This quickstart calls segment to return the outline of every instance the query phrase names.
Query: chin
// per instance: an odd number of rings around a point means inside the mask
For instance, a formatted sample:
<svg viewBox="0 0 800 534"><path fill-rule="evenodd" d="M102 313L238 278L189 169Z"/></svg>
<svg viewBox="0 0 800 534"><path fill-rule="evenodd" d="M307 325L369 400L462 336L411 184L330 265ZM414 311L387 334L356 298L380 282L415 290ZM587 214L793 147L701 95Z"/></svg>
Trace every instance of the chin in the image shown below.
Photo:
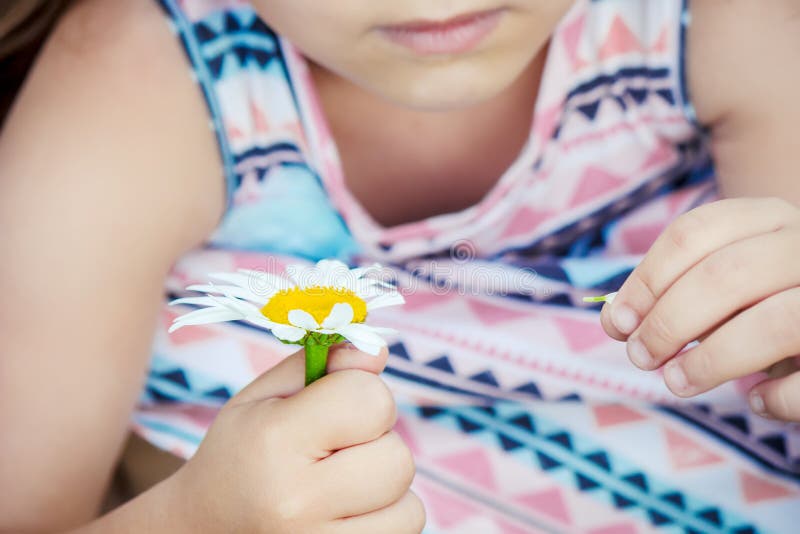
<svg viewBox="0 0 800 534"><path fill-rule="evenodd" d="M448 63L432 63L420 65L402 66L384 70L372 79L357 81L364 88L400 106L427 111L445 111L471 107L490 100L509 88L525 68L527 62L523 59L519 61L480 61Z"/></svg>

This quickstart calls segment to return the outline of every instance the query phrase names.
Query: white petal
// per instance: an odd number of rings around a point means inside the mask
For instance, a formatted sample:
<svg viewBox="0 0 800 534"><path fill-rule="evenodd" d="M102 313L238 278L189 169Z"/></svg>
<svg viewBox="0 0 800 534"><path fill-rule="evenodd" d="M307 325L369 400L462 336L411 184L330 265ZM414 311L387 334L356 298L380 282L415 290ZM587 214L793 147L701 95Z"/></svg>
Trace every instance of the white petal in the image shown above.
<svg viewBox="0 0 800 534"><path fill-rule="evenodd" d="M242 315L231 310L219 308L204 308L176 318L168 331L170 333L184 326L195 325L199 325L243 319Z"/></svg>
<svg viewBox="0 0 800 534"><path fill-rule="evenodd" d="M382 327L371 325L368 327L375 333L381 336L394 336L399 334L399 331L393 328L386 327Z"/></svg>
<svg viewBox="0 0 800 534"><path fill-rule="evenodd" d="M217 273L209 273L208 276L211 279L229 283L242 288L248 288L248 277L240 273L219 272Z"/></svg>
<svg viewBox="0 0 800 534"><path fill-rule="evenodd" d="M279 339L290 342L296 342L303 338L308 333L304 329L286 325L279 325L271 329L273 333Z"/></svg>
<svg viewBox="0 0 800 534"><path fill-rule="evenodd" d="M214 301L218 307L220 307L234 311L241 314L242 316L255 315L261 315L259 309L259 308L248 302L229 296L222 296L208 295L208 297Z"/></svg>
<svg viewBox="0 0 800 534"><path fill-rule="evenodd" d="M233 284L248 296L243 298L255 302L264 303L277 292L285 288L285 284L281 283L279 278L273 275L256 271L235 272L233 273L213 273L208 276L214 279L219 280ZM237 297L242 295L234 293Z"/></svg>
<svg viewBox="0 0 800 534"><path fill-rule="evenodd" d="M375 263L370 266L355 268L351 270L352 275L357 278L361 278L367 274L374 272L380 271L382 268L381 264Z"/></svg>
<svg viewBox="0 0 800 534"><path fill-rule="evenodd" d="M382 347L386 346L386 341L373 331L372 327L358 323L351 323L336 330L360 350L369 354L377 355Z"/></svg>
<svg viewBox="0 0 800 534"><path fill-rule="evenodd" d="M320 274L323 285L329 287L348 287L348 281L355 279L347 265L338 260L321 260L317 263L316 267Z"/></svg>
<svg viewBox="0 0 800 534"><path fill-rule="evenodd" d="M294 326L308 330L314 330L319 328L320 326L311 314L303 310L297 309L289 311L288 316L289 322Z"/></svg>
<svg viewBox="0 0 800 534"><path fill-rule="evenodd" d="M347 303L336 303L332 308L329 314L322 323L322 328L327 329L336 329L347 324L351 323L354 317L354 312L352 306Z"/></svg>
<svg viewBox="0 0 800 534"><path fill-rule="evenodd" d="M390 306L401 305L405 303L405 300L401 294L397 292L393 292L389 293L386 293L371 300L367 303L367 310L369 311Z"/></svg>
<svg viewBox="0 0 800 534"><path fill-rule="evenodd" d="M238 272L250 278L259 287L271 287L278 291L292 288L294 285L290 280L285 277L266 272L247 269L239 269Z"/></svg>
<svg viewBox="0 0 800 534"><path fill-rule="evenodd" d="M379 280L368 278L360 278L352 289L359 297L365 300L389 292L396 292L397 290L396 286L390 283Z"/></svg>
<svg viewBox="0 0 800 534"><path fill-rule="evenodd" d="M230 296L236 297L257 304L262 305L266 303L272 295L266 295L264 296L256 295L249 290L238 286L224 285L207 284L205 285L193 285L186 288L187 290L208 293L224 294Z"/></svg>
<svg viewBox="0 0 800 534"><path fill-rule="evenodd" d="M200 306L215 307L219 305L216 300L208 296L203 297L188 297L176 299L168 303L170 306L177 305L189 305Z"/></svg>
<svg viewBox="0 0 800 534"><path fill-rule="evenodd" d="M282 340L292 342L298 341L304 337L306 333L306 330L289 325L285 325L268 320L264 316L259 314L258 316L248 316L245 320L250 323L260 327L271 331L277 337Z"/></svg>
<svg viewBox="0 0 800 534"><path fill-rule="evenodd" d="M318 275L315 275L315 268L312 266L307 266L298 264L295 264L287 266L286 271L294 284L302 289L312 286L319 283Z"/></svg>

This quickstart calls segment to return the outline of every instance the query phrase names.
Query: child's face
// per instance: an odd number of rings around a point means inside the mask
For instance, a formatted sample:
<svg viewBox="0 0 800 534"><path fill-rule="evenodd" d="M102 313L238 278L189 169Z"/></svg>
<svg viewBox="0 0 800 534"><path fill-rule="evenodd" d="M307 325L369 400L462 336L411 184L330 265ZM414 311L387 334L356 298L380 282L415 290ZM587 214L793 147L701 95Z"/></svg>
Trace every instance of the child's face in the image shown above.
<svg viewBox="0 0 800 534"><path fill-rule="evenodd" d="M404 0L397 1L343 0L321 2L317 0L256 0L262 16L278 33L286 37L314 62L388 99L407 106L430 109L444 109L464 106L490 98L510 85L543 47L558 22L572 4L573 0Z"/></svg>

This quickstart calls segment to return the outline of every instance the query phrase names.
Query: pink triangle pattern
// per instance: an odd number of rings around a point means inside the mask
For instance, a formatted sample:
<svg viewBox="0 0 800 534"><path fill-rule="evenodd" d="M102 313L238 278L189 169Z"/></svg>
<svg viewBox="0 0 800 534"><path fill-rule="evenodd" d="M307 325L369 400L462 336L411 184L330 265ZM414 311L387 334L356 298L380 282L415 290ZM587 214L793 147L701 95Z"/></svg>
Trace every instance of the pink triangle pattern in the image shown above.
<svg viewBox="0 0 800 534"><path fill-rule="evenodd" d="M565 525L571 525L572 521L566 505L563 500L561 490L557 488L553 488L539 492L522 495L514 497L514 501L534 510Z"/></svg>
<svg viewBox="0 0 800 534"><path fill-rule="evenodd" d="M434 460L439 466L451 472L456 473L464 479L470 481L487 490L494 491L497 489L496 483L493 476L492 467L484 449L476 448L447 455Z"/></svg>
<svg viewBox="0 0 800 534"><path fill-rule="evenodd" d="M607 60L615 56L636 52L642 52L643 48L639 40L633 33L620 15L616 15L614 19L605 41L601 47L599 53L600 60Z"/></svg>
<svg viewBox="0 0 800 534"><path fill-rule="evenodd" d="M740 483L744 499L748 504L753 504L791 497L797 497L798 492L789 489L783 485L771 481L763 477L758 476L742 470L739 475Z"/></svg>
<svg viewBox="0 0 800 534"><path fill-rule="evenodd" d="M608 337L596 320L589 321L569 318L567 317L554 318L553 322L561 332L564 339L571 350L577 353L582 353L595 348L606 345L608 341Z"/></svg>
<svg viewBox="0 0 800 534"><path fill-rule="evenodd" d="M561 33L563 44L568 57L572 64L573 68L577 70L584 62L578 55L579 45L584 33L586 18L584 13L565 25Z"/></svg>
<svg viewBox="0 0 800 534"><path fill-rule="evenodd" d="M496 305L476 298L467 298L466 302L469 308L478 320L487 325L493 325L505 323L526 318L533 318L539 314L531 309L519 310L505 306Z"/></svg>
<svg viewBox="0 0 800 534"><path fill-rule="evenodd" d="M417 312L439 305L443 305L452 300L452 294L449 293L445 294L438 293L420 288L420 289L405 294L406 303L403 309Z"/></svg>
<svg viewBox="0 0 800 534"><path fill-rule="evenodd" d="M570 202L570 206L580 206L587 202L594 201L598 198L611 192L626 183L626 180L622 177L595 166L589 166L582 174L574 195Z"/></svg>
<svg viewBox="0 0 800 534"><path fill-rule="evenodd" d="M723 458L718 454L705 447L695 440L674 429L664 428L666 440L669 450L669 454L671 462L674 468L678 470L684 470L705 467L722 462Z"/></svg>
<svg viewBox="0 0 800 534"><path fill-rule="evenodd" d="M531 234L537 227L550 218L551 213L546 211L541 211L528 207L524 207L514 214L510 221L506 226L501 237L505 239Z"/></svg>
<svg viewBox="0 0 800 534"><path fill-rule="evenodd" d="M635 526L629 523L621 523L617 524L603 527L596 529L592 529L586 533L588 534L637 534L639 531Z"/></svg>
<svg viewBox="0 0 800 534"><path fill-rule="evenodd" d="M418 482L415 486L415 488L429 505L428 510L435 525L445 529L449 529L467 520L480 514L480 512L476 505L465 499L451 493L446 490L436 487L432 484Z"/></svg>
<svg viewBox="0 0 800 534"><path fill-rule="evenodd" d="M605 428L639 422L647 420L647 417L637 411L622 404L599 404L592 407L594 418L598 428Z"/></svg>

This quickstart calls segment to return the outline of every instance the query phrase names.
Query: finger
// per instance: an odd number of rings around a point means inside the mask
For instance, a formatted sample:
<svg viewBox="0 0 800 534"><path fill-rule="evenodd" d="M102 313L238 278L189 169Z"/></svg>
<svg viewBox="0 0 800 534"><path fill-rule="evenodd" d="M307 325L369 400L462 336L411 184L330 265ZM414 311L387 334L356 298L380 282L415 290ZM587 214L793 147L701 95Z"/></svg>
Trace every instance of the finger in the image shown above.
<svg viewBox="0 0 800 534"><path fill-rule="evenodd" d="M796 356L782 360L769 367L767 371L768 378L782 378L800 370L800 356ZM800 348L796 353L800 354Z"/></svg>
<svg viewBox="0 0 800 534"><path fill-rule="evenodd" d="M800 422L800 373L794 373L785 377L765 381L754 387L749 396L750 405L753 411L762 416L787 421Z"/></svg>
<svg viewBox="0 0 800 534"><path fill-rule="evenodd" d="M318 460L329 456L331 452L374 440L391 430L396 420L396 408L393 396L382 380L375 375L361 370L344 370L325 376L296 394L281 401L283 417L292 422L285 431L287 442L311 459Z"/></svg>
<svg viewBox="0 0 800 534"><path fill-rule="evenodd" d="M617 333L624 336L633 332L655 303L680 276L714 251L741 240L776 231L798 216L795 208L785 201L773 198L743 199L723 200L701 206L683 215L670 225L656 241L641 263L632 273L620 289L608 312Z"/></svg>
<svg viewBox="0 0 800 534"><path fill-rule="evenodd" d="M726 320L734 313L770 296L800 283L800 271L793 267L794 257L793 243L797 241L796 230L786 230L736 242L711 254L687 272L664 293L644 318L640 326L629 338L628 353L635 365L645 369L654 369L681 350L687 344Z"/></svg>
<svg viewBox="0 0 800 534"><path fill-rule="evenodd" d="M315 481L314 489L319 495L316 501L324 508L325 517L342 518L365 514L385 507L397 501L407 492L415 474L415 466L411 452L398 434L394 432L390 432L375 440L358 446L340 450L311 467L311 475ZM342 485L343 480L348 482Z"/></svg>
<svg viewBox="0 0 800 534"><path fill-rule="evenodd" d="M684 397L696 395L730 380L759 372L800 352L800 288L794 288L775 295L740 313L714 331L697 346L676 357L665 366L664 379L670 390L677 395Z"/></svg>
<svg viewBox="0 0 800 534"><path fill-rule="evenodd" d="M231 405L256 401L270 398L287 397L303 390L305 379L305 352L301 350L286 358L277 365L264 373L257 378L230 400ZM331 346L327 368L328 372L333 372L349 369L360 369L371 373L379 374L387 364L388 352L385 348L376 356L359 351L347 343Z"/></svg>
<svg viewBox="0 0 800 534"><path fill-rule="evenodd" d="M420 534L424 528L426 519L424 506L415 493L408 491L400 500L389 506L371 513L335 521L327 531L331 534Z"/></svg>
<svg viewBox="0 0 800 534"><path fill-rule="evenodd" d="M600 317L601 325L608 336L618 341L625 341L628 336L619 330L612 320L611 317L610 310L612 303L605 303L601 310ZM638 317L634 317L631 321L638 321Z"/></svg>

